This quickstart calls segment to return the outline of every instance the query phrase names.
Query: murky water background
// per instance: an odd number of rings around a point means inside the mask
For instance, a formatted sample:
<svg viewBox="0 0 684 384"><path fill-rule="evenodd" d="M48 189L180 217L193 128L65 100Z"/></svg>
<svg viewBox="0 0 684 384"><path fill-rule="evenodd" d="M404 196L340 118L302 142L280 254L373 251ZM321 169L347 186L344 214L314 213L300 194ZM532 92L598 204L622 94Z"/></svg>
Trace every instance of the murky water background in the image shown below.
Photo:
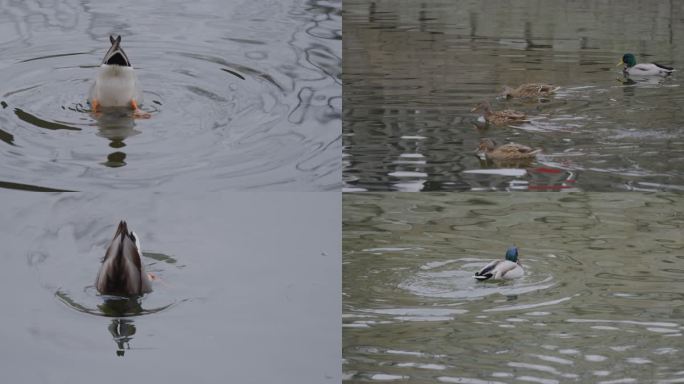
<svg viewBox="0 0 684 384"><path fill-rule="evenodd" d="M196 2L154 2L0 2L0 170L0 186L13 189L93 191L119 189L224 190L228 189L323 190L340 188L341 64L341 1L219 1L209 0ZM144 91L143 109L153 116L148 120L134 120L124 114L93 116L85 98L109 44L109 33L123 35L122 45L135 68Z"/></svg>
<svg viewBox="0 0 684 384"><path fill-rule="evenodd" d="M684 329L684 297L681 286L684 279L684 197L672 194L574 194L563 195L533 194L344 194L343 199L343 371L347 382L370 382L389 381L463 383L502 383L525 382L548 383L671 383L684 381L682 337ZM507 245L517 244L527 274L519 280L501 283L480 283L471 276L490 259L503 257Z"/></svg>
<svg viewBox="0 0 684 384"><path fill-rule="evenodd" d="M684 101L683 78L679 72L665 81L624 84L620 68L614 67L625 52L634 52L640 61L654 61L684 69L684 25L678 21L684 17L684 3L667 2L517 1L365 1L345 1L344 33L344 186L347 191L515 190L582 190L586 191L677 190L684 189L684 115L680 107ZM544 156L527 169L512 170L481 164L473 154L481 137L492 137L501 144L510 141L544 149ZM476 103L490 99L495 110L510 108L527 113L530 121L517 127L478 128L478 115L469 111ZM495 100L504 85L516 86L528 82L548 82L562 87L555 98L543 103Z"/></svg>
<svg viewBox="0 0 684 384"><path fill-rule="evenodd" d="M340 193L259 193L177 194L170 198L122 192L106 194L40 194L12 191L0 193L5 208L0 224L0 241L3 245L0 273L0 302L4 303L0 318L0 362L4 382L29 383L74 383L78 382L119 383L133 377L140 382L180 383L195 382L218 382L263 383L267 382L340 383L340 225ZM93 287L100 262L121 218L139 235L147 270L159 277L152 292L136 302L105 303Z"/></svg>

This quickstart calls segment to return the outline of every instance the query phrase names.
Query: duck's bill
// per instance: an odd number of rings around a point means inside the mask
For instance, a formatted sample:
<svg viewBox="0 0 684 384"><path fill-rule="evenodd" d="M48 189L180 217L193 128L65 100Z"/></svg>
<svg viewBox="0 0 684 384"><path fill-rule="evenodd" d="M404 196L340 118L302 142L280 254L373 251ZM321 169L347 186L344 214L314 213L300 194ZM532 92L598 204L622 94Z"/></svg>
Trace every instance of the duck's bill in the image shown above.
<svg viewBox="0 0 684 384"><path fill-rule="evenodd" d="M469 111L472 112L476 112L478 109L477 105L476 107L474 107Z"/></svg>
<svg viewBox="0 0 684 384"><path fill-rule="evenodd" d="M616 64L616 66L620 66L625 64L624 63L622 60L620 62Z"/></svg>

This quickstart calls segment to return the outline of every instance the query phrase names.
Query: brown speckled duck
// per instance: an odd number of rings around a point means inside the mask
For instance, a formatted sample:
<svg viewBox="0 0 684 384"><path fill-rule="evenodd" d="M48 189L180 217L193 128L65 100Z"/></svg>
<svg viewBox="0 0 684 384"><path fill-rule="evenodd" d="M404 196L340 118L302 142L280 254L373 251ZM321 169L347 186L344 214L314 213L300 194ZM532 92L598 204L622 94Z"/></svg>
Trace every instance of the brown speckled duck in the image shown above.
<svg viewBox="0 0 684 384"><path fill-rule="evenodd" d="M505 86L500 96L506 98L526 98L543 97L547 97L551 96L554 92L560 88L556 86L550 84L538 83L530 83L526 84L522 84L516 88Z"/></svg>
<svg viewBox="0 0 684 384"><path fill-rule="evenodd" d="M523 145L514 143L510 143L499 146L497 146L493 139L486 138L481 138L478 149L476 153L481 159L484 155L486 159L500 162L513 161L531 160L535 159L537 154L541 152L541 149L533 149L530 147Z"/></svg>
<svg viewBox="0 0 684 384"><path fill-rule="evenodd" d="M130 296L137 295L141 295L152 291L150 281L148 276L145 272L141 259L141 251L139 239L133 231L129 232L125 221L121 221L114 237L107 250L98 274L96 281L96 288L101 294Z"/></svg>
<svg viewBox="0 0 684 384"><path fill-rule="evenodd" d="M470 112L475 112L479 110L483 111L484 113L483 117L488 123L496 125L502 125L518 123L525 122L526 116L524 113L508 109L499 111L493 111L489 102L487 101L483 101L476 105Z"/></svg>

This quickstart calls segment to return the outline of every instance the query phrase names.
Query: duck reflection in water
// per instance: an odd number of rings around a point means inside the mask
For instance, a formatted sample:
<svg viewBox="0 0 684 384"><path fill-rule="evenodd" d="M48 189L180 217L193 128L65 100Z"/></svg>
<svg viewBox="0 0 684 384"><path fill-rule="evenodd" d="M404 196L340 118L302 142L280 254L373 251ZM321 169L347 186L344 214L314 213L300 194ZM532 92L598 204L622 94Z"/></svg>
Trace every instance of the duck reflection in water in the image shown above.
<svg viewBox="0 0 684 384"><path fill-rule="evenodd" d="M132 320L126 319L113 319L111 323L108 328L114 340L117 345L117 350L116 352L117 356L124 356L126 349L130 349L129 341L132 340L132 336L136 333L136 328Z"/></svg>
<svg viewBox="0 0 684 384"><path fill-rule="evenodd" d="M126 153L122 150L126 145L125 140L142 132L135 129L135 120L131 115L129 108L113 107L108 108L103 108L97 113L93 115L99 130L97 135L110 140L109 147L116 150L107 155L107 160L101 164L110 167L120 167L126 165Z"/></svg>
<svg viewBox="0 0 684 384"><path fill-rule="evenodd" d="M134 316L143 313L143 309L139 297L122 297L113 296L104 298L103 304L98 305L98 309L106 316L117 317L112 319L108 327L108 329L117 347L116 352L117 356L124 356L126 349L130 350L129 344L136 332L136 327L133 319L120 317Z"/></svg>

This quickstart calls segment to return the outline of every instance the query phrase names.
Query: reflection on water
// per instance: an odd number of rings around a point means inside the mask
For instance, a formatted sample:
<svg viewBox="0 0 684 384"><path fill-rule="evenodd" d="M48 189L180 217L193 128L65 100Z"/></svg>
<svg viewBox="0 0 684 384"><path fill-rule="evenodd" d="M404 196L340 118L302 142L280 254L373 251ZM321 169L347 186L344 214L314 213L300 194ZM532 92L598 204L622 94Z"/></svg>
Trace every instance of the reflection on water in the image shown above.
<svg viewBox="0 0 684 384"><path fill-rule="evenodd" d="M259 188L284 190L324 190L340 188L341 68L341 1L278 2L258 1L223 2L212 0L195 1L191 7L174 1L160 13L158 4L128 1L114 5L70 0L56 3L10 2L0 6L2 28L0 68L0 154L0 186L7 188L69 190L148 189L163 186L172 190L227 189ZM109 44L109 34L122 34L125 48L143 88L145 102L140 107L152 118L138 121L91 113L85 99Z"/></svg>
<svg viewBox="0 0 684 384"><path fill-rule="evenodd" d="M125 161L126 153L121 149L126 146L125 141L128 137L142 133L138 130L135 130L135 121L130 108L107 108L94 115L99 131L98 135L109 140L109 147L117 150L112 152L107 155L107 159L103 164L109 167L118 167L126 165Z"/></svg>
<svg viewBox="0 0 684 384"><path fill-rule="evenodd" d="M647 5L635 0L613 3L517 1L513 3L468 0L457 3L440 0L426 2L353 0L345 2L344 95L343 151L344 187L349 191L523 190L604 191L641 190L684 190L684 142L682 136L684 89L679 74L666 79L625 79L616 64L625 52L634 52L640 61L684 66L684 56L676 43L684 38L684 27L675 21L684 17L684 5L673 1ZM515 168L480 163L473 153L482 137L491 137L501 144L511 141L544 150L536 163ZM483 100L490 100L494 110L512 109L527 113L528 122L510 127L482 127L470 109ZM535 82L551 83L562 87L554 97L541 101L497 98L505 85L512 86Z"/></svg>
<svg viewBox="0 0 684 384"><path fill-rule="evenodd" d="M108 329L114 340L117 346L116 352L117 356L124 356L125 350L130 349L130 344L129 344L136 332L136 328L133 321L129 319L113 319Z"/></svg>
<svg viewBox="0 0 684 384"><path fill-rule="evenodd" d="M480 383L538 382L543 383L580 382L679 382L684 378L681 371L684 297L680 288L684 275L684 197L673 194L527 194L409 194L381 193L343 195L343 373L349 382L399 380L415 382ZM472 275L491 259L502 258L508 245L517 244L526 275L514 281L484 283L476 281Z"/></svg>

